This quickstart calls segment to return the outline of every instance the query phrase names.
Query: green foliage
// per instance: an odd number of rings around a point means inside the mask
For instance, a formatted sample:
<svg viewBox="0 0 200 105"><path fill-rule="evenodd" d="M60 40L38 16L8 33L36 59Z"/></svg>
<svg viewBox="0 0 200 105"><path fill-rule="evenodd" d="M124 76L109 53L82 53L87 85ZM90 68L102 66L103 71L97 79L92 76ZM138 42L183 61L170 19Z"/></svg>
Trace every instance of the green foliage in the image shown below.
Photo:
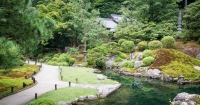
<svg viewBox="0 0 200 105"><path fill-rule="evenodd" d="M138 43L138 47L140 51L144 51L147 47L147 42L146 41L142 41Z"/></svg>
<svg viewBox="0 0 200 105"><path fill-rule="evenodd" d="M99 60L105 59L104 58L109 52L107 51L109 51L107 47L103 45L101 46L99 46L92 49L89 49L87 55L87 59L88 65L90 65L94 64Z"/></svg>
<svg viewBox="0 0 200 105"><path fill-rule="evenodd" d="M121 62L123 59L121 57L117 57L115 61L116 62Z"/></svg>
<svg viewBox="0 0 200 105"><path fill-rule="evenodd" d="M149 49L151 50L160 49L158 48L163 48L163 44L159 41L157 40L153 40L155 41L150 41L148 44Z"/></svg>
<svg viewBox="0 0 200 105"><path fill-rule="evenodd" d="M105 62L103 60L99 60L96 62L96 66L99 68L103 68L105 66Z"/></svg>
<svg viewBox="0 0 200 105"><path fill-rule="evenodd" d="M48 99L42 98L44 99L37 99L37 101L34 101L28 104L29 105L57 105L53 100L49 99Z"/></svg>
<svg viewBox="0 0 200 105"><path fill-rule="evenodd" d="M76 61L76 59L74 58L70 58L69 61L69 65L73 65Z"/></svg>
<svg viewBox="0 0 200 105"><path fill-rule="evenodd" d="M130 41L124 41L121 45L122 51L126 53L130 53L130 52L134 51L134 46L135 48L134 42Z"/></svg>
<svg viewBox="0 0 200 105"><path fill-rule="evenodd" d="M110 42L105 45L107 48L108 52L112 55L118 55L120 48L119 44L115 42Z"/></svg>
<svg viewBox="0 0 200 105"><path fill-rule="evenodd" d="M200 38L199 32L200 34L200 14L199 10L200 6L200 1L198 0L196 0L196 1L188 5L186 9L185 7L183 18L183 40L187 41L191 39L196 40L198 40L199 36Z"/></svg>
<svg viewBox="0 0 200 105"><path fill-rule="evenodd" d="M126 59L127 57L127 55L125 53L121 52L120 52L118 56L123 59Z"/></svg>
<svg viewBox="0 0 200 105"><path fill-rule="evenodd" d="M144 57L147 57L152 56L152 51L150 50L144 50L143 53Z"/></svg>
<svg viewBox="0 0 200 105"><path fill-rule="evenodd" d="M153 57L149 56L150 57L146 57L141 61L143 62L142 66L150 66L155 60Z"/></svg>
<svg viewBox="0 0 200 105"><path fill-rule="evenodd" d="M70 58L70 57L67 53L64 53L60 54L57 60L59 62L68 62Z"/></svg>
<svg viewBox="0 0 200 105"><path fill-rule="evenodd" d="M122 67L133 68L134 66L134 62L124 62L122 66Z"/></svg>
<svg viewBox="0 0 200 105"><path fill-rule="evenodd" d="M120 39L119 38L118 43L120 46L124 41L128 41L125 39Z"/></svg>
<svg viewBox="0 0 200 105"><path fill-rule="evenodd" d="M78 49L76 48L71 48L70 47L69 54L74 55L78 55L79 53Z"/></svg>
<svg viewBox="0 0 200 105"><path fill-rule="evenodd" d="M164 48L175 48L175 39L171 36L165 36L161 41L163 45Z"/></svg>
<svg viewBox="0 0 200 105"><path fill-rule="evenodd" d="M186 81L187 80L200 80L200 71L199 71L195 69L194 69L193 65L190 65L183 62L173 61L171 63L165 66L161 66L162 72L164 75L170 75L172 77L180 77L178 76L183 75Z"/></svg>
<svg viewBox="0 0 200 105"><path fill-rule="evenodd" d="M13 67L18 66L21 64L20 53L19 48L16 44L11 41L10 41L3 37L0 37L0 60L1 64L0 62L0 68L2 68L6 70Z"/></svg>

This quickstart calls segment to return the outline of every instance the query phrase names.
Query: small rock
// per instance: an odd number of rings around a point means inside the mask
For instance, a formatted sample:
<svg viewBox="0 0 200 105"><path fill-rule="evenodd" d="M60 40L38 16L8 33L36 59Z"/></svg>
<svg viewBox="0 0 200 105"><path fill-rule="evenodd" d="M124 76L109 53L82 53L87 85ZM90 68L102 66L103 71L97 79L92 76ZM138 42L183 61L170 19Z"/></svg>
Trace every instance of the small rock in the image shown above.
<svg viewBox="0 0 200 105"><path fill-rule="evenodd" d="M133 73L133 75L137 77L141 77L143 75L140 73Z"/></svg>
<svg viewBox="0 0 200 105"><path fill-rule="evenodd" d="M71 102L66 102L60 101L59 100L58 105L72 105Z"/></svg>
<svg viewBox="0 0 200 105"><path fill-rule="evenodd" d="M194 66L194 69L199 70L200 70L200 67L198 66Z"/></svg>
<svg viewBox="0 0 200 105"><path fill-rule="evenodd" d="M80 96L78 100L79 101L84 101L86 98L86 96Z"/></svg>
<svg viewBox="0 0 200 105"><path fill-rule="evenodd" d="M195 57L198 59L200 59L200 53Z"/></svg>
<svg viewBox="0 0 200 105"><path fill-rule="evenodd" d="M93 100L97 99L97 96L91 95L89 95L87 99L88 100Z"/></svg>
<svg viewBox="0 0 200 105"><path fill-rule="evenodd" d="M140 67L136 70L141 73L141 72L145 71L145 73L148 69L148 67Z"/></svg>
<svg viewBox="0 0 200 105"><path fill-rule="evenodd" d="M161 71L157 69L150 69L146 72L146 76L151 77L153 78L161 76L160 75Z"/></svg>
<svg viewBox="0 0 200 105"><path fill-rule="evenodd" d="M136 58L135 60L138 61L142 59L143 58L143 54L141 52Z"/></svg>
<svg viewBox="0 0 200 105"><path fill-rule="evenodd" d="M102 72L98 69L94 69L94 71L92 72L96 73L100 73Z"/></svg>
<svg viewBox="0 0 200 105"><path fill-rule="evenodd" d="M77 64L78 67L83 67L83 64Z"/></svg>
<svg viewBox="0 0 200 105"><path fill-rule="evenodd" d="M186 102L181 102L181 104L179 105L188 105L188 103Z"/></svg>
<svg viewBox="0 0 200 105"><path fill-rule="evenodd" d="M134 66L136 68L140 67L143 62L141 61L135 61Z"/></svg>
<svg viewBox="0 0 200 105"><path fill-rule="evenodd" d="M98 74L100 75L97 75L97 78L100 80L104 80L105 78L102 74Z"/></svg>

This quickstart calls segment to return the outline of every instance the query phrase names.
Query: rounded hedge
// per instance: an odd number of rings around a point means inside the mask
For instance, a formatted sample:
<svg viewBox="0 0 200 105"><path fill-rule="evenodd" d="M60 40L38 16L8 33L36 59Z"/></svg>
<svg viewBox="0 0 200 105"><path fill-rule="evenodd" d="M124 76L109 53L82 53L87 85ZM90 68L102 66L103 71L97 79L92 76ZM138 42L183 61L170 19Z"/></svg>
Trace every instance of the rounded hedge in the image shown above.
<svg viewBox="0 0 200 105"><path fill-rule="evenodd" d="M171 36L167 36L163 37L163 39L161 41L163 45L164 48L175 48L175 39Z"/></svg>
<svg viewBox="0 0 200 105"><path fill-rule="evenodd" d="M123 59L126 59L127 57L128 56L124 53L120 52L118 56Z"/></svg>
<svg viewBox="0 0 200 105"><path fill-rule="evenodd" d="M138 44L139 51L142 51L146 49L147 47L147 42L146 41L142 41L138 43Z"/></svg>
<svg viewBox="0 0 200 105"><path fill-rule="evenodd" d="M129 53L135 50L134 49L135 46L133 41L124 41L121 45L122 51L126 53Z"/></svg>
<svg viewBox="0 0 200 105"><path fill-rule="evenodd" d="M152 51L150 50L144 50L143 53L144 57L147 57L152 56Z"/></svg>
<svg viewBox="0 0 200 105"><path fill-rule="evenodd" d="M163 45L160 41L156 40L152 40L154 41L150 41L148 44L148 48L151 50L160 49L158 48L163 48Z"/></svg>
<svg viewBox="0 0 200 105"><path fill-rule="evenodd" d="M120 46L124 41L128 41L125 39L120 39L119 38L118 43Z"/></svg>
<svg viewBox="0 0 200 105"><path fill-rule="evenodd" d="M69 65L73 65L75 63L76 59L74 58L70 58L69 61Z"/></svg>
<svg viewBox="0 0 200 105"><path fill-rule="evenodd" d="M153 57L149 56L150 57L146 57L142 60L143 64L141 65L145 66L149 66L153 63L155 59Z"/></svg>

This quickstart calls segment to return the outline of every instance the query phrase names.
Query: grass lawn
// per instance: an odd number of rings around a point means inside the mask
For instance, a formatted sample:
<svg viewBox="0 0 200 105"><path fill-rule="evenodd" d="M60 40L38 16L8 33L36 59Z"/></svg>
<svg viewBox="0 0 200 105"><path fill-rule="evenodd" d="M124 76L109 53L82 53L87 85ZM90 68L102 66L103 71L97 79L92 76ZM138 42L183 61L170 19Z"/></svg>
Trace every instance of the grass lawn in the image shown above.
<svg viewBox="0 0 200 105"><path fill-rule="evenodd" d="M16 92L22 89L23 89L23 82L27 84L27 86L34 84L32 83L34 82L30 79L25 79L25 76L30 77L32 76L34 71L38 72L38 66L34 65L25 65L21 67L12 68L10 72L8 73L4 73L4 70L0 70L0 98L1 98L9 94L11 94L11 87L14 87L14 92Z"/></svg>
<svg viewBox="0 0 200 105"><path fill-rule="evenodd" d="M97 79L97 75L99 75L92 72L95 71L91 68L79 67L63 67L62 70L63 81L69 81L73 83L76 83L76 78L78 78L78 84L115 84L119 82L115 81L114 81L110 79L100 80Z"/></svg>
<svg viewBox="0 0 200 105"><path fill-rule="evenodd" d="M45 94L39 97L38 99L34 100L27 104L25 105L39 105L40 102L40 105L57 105L57 104L59 101L70 102L76 98L80 98L78 97L83 96L94 95L98 93L98 90L96 89L85 88L73 87L66 87L68 88L64 88L52 91ZM52 104L52 102L54 103L56 104Z"/></svg>

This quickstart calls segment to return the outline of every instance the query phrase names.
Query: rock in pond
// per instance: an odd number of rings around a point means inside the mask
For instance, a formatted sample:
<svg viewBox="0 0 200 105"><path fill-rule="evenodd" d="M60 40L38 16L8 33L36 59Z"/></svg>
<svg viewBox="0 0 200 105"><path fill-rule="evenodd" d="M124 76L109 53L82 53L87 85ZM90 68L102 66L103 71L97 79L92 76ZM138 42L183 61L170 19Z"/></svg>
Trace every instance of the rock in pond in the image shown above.
<svg viewBox="0 0 200 105"><path fill-rule="evenodd" d="M105 78L106 77L101 74L98 74L97 77L99 80L104 80Z"/></svg>

